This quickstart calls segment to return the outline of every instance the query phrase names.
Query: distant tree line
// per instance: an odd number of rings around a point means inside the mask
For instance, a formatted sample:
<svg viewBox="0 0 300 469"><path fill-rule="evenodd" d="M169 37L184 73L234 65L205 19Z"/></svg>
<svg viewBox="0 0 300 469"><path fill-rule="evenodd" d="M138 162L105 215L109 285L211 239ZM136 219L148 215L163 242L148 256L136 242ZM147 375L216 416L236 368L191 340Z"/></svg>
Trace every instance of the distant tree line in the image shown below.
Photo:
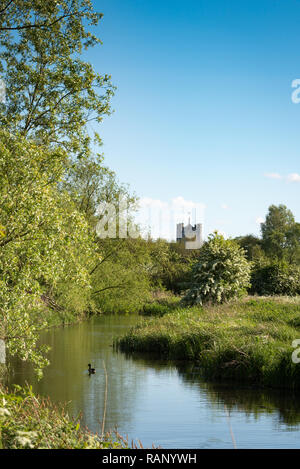
<svg viewBox="0 0 300 469"><path fill-rule="evenodd" d="M251 282L250 292L265 295L279 294L286 295L293 295L300 294L300 223L296 222L293 213L284 205L275 206L271 205L268 210L265 221L261 225L261 238L250 235L236 238L237 243L245 250L245 255L252 265Z"/></svg>

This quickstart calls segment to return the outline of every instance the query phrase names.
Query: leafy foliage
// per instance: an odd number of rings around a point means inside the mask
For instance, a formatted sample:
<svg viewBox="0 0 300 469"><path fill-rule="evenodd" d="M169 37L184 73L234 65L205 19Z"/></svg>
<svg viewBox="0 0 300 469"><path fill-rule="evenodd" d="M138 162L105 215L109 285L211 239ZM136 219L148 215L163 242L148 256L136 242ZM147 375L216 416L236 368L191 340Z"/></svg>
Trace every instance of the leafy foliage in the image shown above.
<svg viewBox="0 0 300 469"><path fill-rule="evenodd" d="M87 224L83 217L76 211L68 194L57 191L57 181L62 177L64 170L65 154L57 149L51 151L34 143L0 130L0 189L1 205L0 220L4 235L0 240L0 285L1 291L0 306L1 312L0 337L4 339L11 354L16 354L24 360L31 359L39 368L46 363L37 346L37 333L44 323L42 312L44 306L41 300L41 294L59 284L62 280L83 289L89 289L89 283L87 258L91 252L92 247Z"/></svg>
<svg viewBox="0 0 300 469"><path fill-rule="evenodd" d="M99 248L102 253L102 259L94 268L92 274L92 295L95 309L98 311L111 312L130 312L139 311L146 302L149 301L151 292L151 283L148 272L148 268L150 260L145 241L140 238L136 239L106 239L97 241Z"/></svg>
<svg viewBox="0 0 300 469"><path fill-rule="evenodd" d="M203 246L200 252L197 262L193 265L192 272L192 280L191 285L183 301L188 304L202 304L206 302L221 303L230 299L240 296L246 292L247 287L249 287L250 271L250 265L245 257L244 251L232 240L225 240L224 237L216 232L214 235L210 235L209 239Z"/></svg>
<svg viewBox="0 0 300 469"><path fill-rule="evenodd" d="M252 269L251 278L251 292L261 295L283 295L294 296L300 294L300 267L295 265L291 265L283 261L279 262L274 262L261 265L259 264L255 264Z"/></svg>
<svg viewBox="0 0 300 469"><path fill-rule="evenodd" d="M109 76L96 73L91 64L80 59L82 50L96 45L101 42L90 30L98 24L103 14L96 13L90 0L63 0L58 2L34 0L0 2L0 74L6 84L6 102L0 104L0 120L1 124L0 139L0 194L1 198L0 229L0 285L2 292L0 303L1 314L0 337L5 340L9 352L25 360L32 360L39 370L47 363L43 351L37 347L38 331L50 322L55 323L54 312L61 323L103 306L112 290L116 301L109 301L109 307L116 307L117 299L125 308L125 297L134 308L134 297L149 293L144 264L139 253L133 257L126 246L104 265L109 247L98 241L94 229L97 222L97 207L100 202L116 202L120 195L126 195L132 207L136 200L124 185L119 184L114 173L104 166L102 156L93 157L91 151L92 138L101 143L99 135L87 127L89 121L100 122L110 111L109 101L114 89ZM121 293L115 290L115 276L126 286Z"/></svg>
<svg viewBox="0 0 300 469"><path fill-rule="evenodd" d="M151 271L150 269L151 280L154 288L165 289L170 291L176 294L180 294L187 287L190 277L191 268L198 254L198 250L186 250L184 247L184 243L171 243L161 239L155 241L150 239L148 241L148 245L151 258Z"/></svg>
<svg viewBox="0 0 300 469"><path fill-rule="evenodd" d="M90 48L101 42L89 29L97 24L102 15L94 11L91 0L71 0L53 1L27 0L25 1L1 2L0 23L0 74L6 85L6 103L0 105L0 124L11 132L16 132L42 143L65 148L71 154L81 157L90 154L91 131L87 132L87 123L91 121L101 122L103 116L110 112L109 102L114 89L110 82L110 76L96 73L91 64L82 60L80 56L83 48ZM100 141L98 134L93 132L95 138Z"/></svg>
<svg viewBox="0 0 300 469"><path fill-rule="evenodd" d="M263 248L269 258L283 260L288 254L291 258L292 251L299 249L300 243L300 231L298 225L295 221L293 213L284 205L274 206L276 205L270 205L265 222L261 224L262 240Z"/></svg>
<svg viewBox="0 0 300 469"><path fill-rule="evenodd" d="M263 257L264 255L262 248L262 240L259 238L253 235L247 235L245 236L240 236L234 239L239 245L240 247L244 249L247 260L252 261L259 258Z"/></svg>

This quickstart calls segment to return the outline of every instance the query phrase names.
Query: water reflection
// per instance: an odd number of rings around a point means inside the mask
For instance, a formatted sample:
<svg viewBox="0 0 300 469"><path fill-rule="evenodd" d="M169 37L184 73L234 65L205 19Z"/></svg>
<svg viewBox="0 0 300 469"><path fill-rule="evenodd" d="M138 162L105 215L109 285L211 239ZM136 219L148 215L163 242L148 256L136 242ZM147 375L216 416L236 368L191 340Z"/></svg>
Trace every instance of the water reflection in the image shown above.
<svg viewBox="0 0 300 469"><path fill-rule="evenodd" d="M239 386L235 383L220 383L204 382L203 379L198 379L201 372L198 367L192 365L187 369L181 370L180 374L184 382L194 383L199 386L202 392L205 390L212 405L222 406L226 405L228 409L240 411L258 418L260 414L277 414L279 424L285 424L291 427L299 426L300 420L300 393L296 392L284 390L258 389L248 386Z"/></svg>
<svg viewBox="0 0 300 469"><path fill-rule="evenodd" d="M121 412L123 419L129 421L133 412L137 390L143 384L145 373L142 366L136 373L130 373L132 362L119 353L114 353L111 346L114 335L118 335L137 321L137 317L130 316L121 318L112 315L104 318L97 318L90 321L63 328L52 329L43 333L41 342L51 345L51 350L49 354L50 366L45 369L43 380L38 381L31 366L25 363L12 359L10 365L11 370L8 385L15 383L23 385L27 382L33 385L34 391L41 395L50 396L53 401L68 403L68 411L75 416L82 412L82 422L94 431L100 431L104 406L105 379L103 360L107 369L109 381L107 409L107 425L111 428L118 424L118 417ZM87 371L89 362L96 368L96 375L89 376Z"/></svg>
<svg viewBox="0 0 300 469"><path fill-rule="evenodd" d="M248 416L252 415L257 418L263 413L278 415L278 423L287 425L292 428L300 424L300 392L283 389L257 388L247 385L242 385L235 382L214 382L208 381L204 378L199 365L192 363L168 361L162 361L158 358L153 362L153 355L149 354L135 354L134 357L136 362L153 369L157 371L167 368L177 370L178 375L186 386L196 386L199 390L199 394L205 394L211 405L217 408L223 408L226 406L229 411L239 411L243 412Z"/></svg>
<svg viewBox="0 0 300 469"><path fill-rule="evenodd" d="M108 374L108 393L106 430L117 426L121 434L128 434L130 438L140 439L148 447L154 444L168 448L231 448L232 444L225 407L229 410L232 427L236 435L238 447L299 447L300 399L296 394L254 389L207 382L201 376L201 370L193 364L177 363L166 361L143 355L128 356L113 349L112 345L113 337L122 334L140 319L136 316L105 316L72 326L46 331L40 339L51 346L49 357L51 364L46 370L42 380L38 383L31 367L16 360L11 360L11 372L8 385L29 382L38 394L50 396L53 401L69 402L68 407L70 413L75 416L82 412L82 423L94 431L100 431L103 412L105 388L104 359ZM89 376L87 370L88 362L96 369L96 375Z"/></svg>

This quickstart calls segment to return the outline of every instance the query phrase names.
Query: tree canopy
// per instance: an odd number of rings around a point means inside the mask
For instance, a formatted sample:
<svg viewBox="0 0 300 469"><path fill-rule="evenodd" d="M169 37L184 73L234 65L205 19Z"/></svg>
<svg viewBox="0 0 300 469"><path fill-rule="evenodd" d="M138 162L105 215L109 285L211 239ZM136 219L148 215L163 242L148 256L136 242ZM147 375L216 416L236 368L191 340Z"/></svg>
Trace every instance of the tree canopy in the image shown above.
<svg viewBox="0 0 300 469"><path fill-rule="evenodd" d="M271 205L268 210L265 221L261 224L262 242L263 249L269 257L273 258L282 259L287 255L291 256L291 251L296 250L300 240L298 227L293 214L285 205L282 204L278 206Z"/></svg>
<svg viewBox="0 0 300 469"><path fill-rule="evenodd" d="M57 285L62 279L71 286L89 288L89 256L93 251L87 223L82 215L78 212L68 194L57 191L57 181L63 176L66 154L57 149L51 150L19 136L14 136L6 131L0 130L0 196L1 200L0 279L1 291L0 306L1 312L0 337L5 340L10 353L17 354L23 359L30 359L39 367L45 362L37 347L37 331L45 324L42 313L44 306L40 296L46 291Z"/></svg>
<svg viewBox="0 0 300 469"><path fill-rule="evenodd" d="M93 47L101 42L89 29L97 25L102 15L95 12L91 1L85 0L39 1L41 0L13 1L0 1L0 77L4 80L6 88L6 103L0 106L0 120L1 126L12 132L17 132L26 137L33 138L38 142L66 149L69 155L84 156L90 153L90 143L93 138L100 143L99 133L87 128L87 124L92 121L101 122L103 116L110 112L110 99L114 89L107 74L102 75L94 71L92 64L81 59L82 49Z"/></svg>

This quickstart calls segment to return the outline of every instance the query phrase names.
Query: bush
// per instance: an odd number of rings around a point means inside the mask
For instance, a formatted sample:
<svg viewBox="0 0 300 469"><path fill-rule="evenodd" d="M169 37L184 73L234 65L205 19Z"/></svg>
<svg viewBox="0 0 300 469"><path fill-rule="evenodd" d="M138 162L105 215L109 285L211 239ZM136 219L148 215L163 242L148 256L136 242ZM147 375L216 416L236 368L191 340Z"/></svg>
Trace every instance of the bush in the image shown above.
<svg viewBox="0 0 300 469"><path fill-rule="evenodd" d="M217 303L221 303L233 298L242 296L250 285L249 281L250 277L250 263L246 260L244 251L234 240L225 240L224 237L216 232L212 234L202 248L199 255L198 262L192 267L192 282L189 290L184 298L184 303L189 304L201 304L206 302Z"/></svg>
<svg viewBox="0 0 300 469"><path fill-rule="evenodd" d="M283 295L294 296L300 294L300 268L295 265L290 265L284 262L277 263L279 262L266 265L254 265L251 275L251 293L255 293L261 295Z"/></svg>

